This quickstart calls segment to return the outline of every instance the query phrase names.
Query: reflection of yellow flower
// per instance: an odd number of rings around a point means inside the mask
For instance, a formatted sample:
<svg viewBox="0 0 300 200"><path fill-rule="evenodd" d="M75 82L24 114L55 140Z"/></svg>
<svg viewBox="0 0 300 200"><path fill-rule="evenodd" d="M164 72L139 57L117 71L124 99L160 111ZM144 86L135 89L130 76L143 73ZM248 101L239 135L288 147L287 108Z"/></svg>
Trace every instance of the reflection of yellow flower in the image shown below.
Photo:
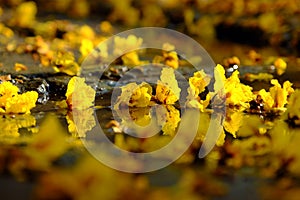
<svg viewBox="0 0 300 200"><path fill-rule="evenodd" d="M144 127L148 125L151 122L150 107L140 107L138 108L130 108L130 116L133 121L138 125Z"/></svg>
<svg viewBox="0 0 300 200"><path fill-rule="evenodd" d="M201 112L200 114L199 121L199 125L198 127L196 139L201 141L202 143L206 137L210 137L210 135L207 135L209 127L209 125L213 119L210 114L210 113L205 112ZM222 146L224 144L225 140L225 136L226 136L224 131L222 128L222 131L219 136L217 142L216 140L216 145L218 146Z"/></svg>
<svg viewBox="0 0 300 200"><path fill-rule="evenodd" d="M44 199L46 195L48 199L65 199L66 197L72 199L117 199L122 196L122 192L125 192L130 180L128 174L123 174L118 172L103 165L97 160L88 155L84 154L84 156L79 159L77 163L74 167L58 169L58 168L52 170L47 173L43 174L38 180L38 186L35 194L37 199Z"/></svg>
<svg viewBox="0 0 300 200"><path fill-rule="evenodd" d="M246 138L242 140L237 139L233 140L232 144L226 146L226 150L232 157L226 160L227 165L232 167L239 168L246 165L251 166L255 165L257 161L256 159L257 157L261 157L267 155L271 152L272 148L272 144L270 139L266 136L251 136L253 137Z"/></svg>
<svg viewBox="0 0 300 200"><path fill-rule="evenodd" d="M261 135L266 133L267 131L267 126L264 124L263 119L262 119L257 115L248 115L240 114L243 115L243 116L241 120L237 118L233 120L243 121L240 123L241 125L236 134L238 138L239 137L247 137L257 135Z"/></svg>
<svg viewBox="0 0 300 200"><path fill-rule="evenodd" d="M12 83L8 82L4 82L0 84L0 113L30 113L30 110L34 107L38 97L38 93L34 91L27 92L22 94L18 94L18 87L14 86Z"/></svg>
<svg viewBox="0 0 300 200"><path fill-rule="evenodd" d="M226 113L226 117L223 125L224 125L225 130L232 134L234 138L235 136L236 138L236 133L239 129L242 124L244 115L244 113L237 111L235 111L231 109L227 109Z"/></svg>
<svg viewBox="0 0 300 200"><path fill-rule="evenodd" d="M298 176L300 175L300 155L299 146L300 136L300 132L299 128L290 128L287 123L282 120L278 120L275 124L273 128L270 133L272 141L272 149L276 156L277 155L280 159L288 161L290 161L287 166L286 165L288 171Z"/></svg>
<svg viewBox="0 0 300 200"><path fill-rule="evenodd" d="M68 124L68 129L71 134L75 137L79 137L81 138L85 137L87 132L91 130L96 124L96 122L94 116L94 112L93 108L87 108L89 109L82 110L78 110L76 109L69 112L68 113L66 117ZM74 117L75 115L75 121L74 119L73 115Z"/></svg>
<svg viewBox="0 0 300 200"><path fill-rule="evenodd" d="M33 136L31 141L28 146L25 150L26 156L27 154L30 159L28 168L38 169L40 170L45 169L50 166L52 161L53 161L63 154L69 148L69 144L67 142L67 132L64 130L59 121L54 115L48 115L44 120L38 132Z"/></svg>
<svg viewBox="0 0 300 200"><path fill-rule="evenodd" d="M1 131L0 136L0 143L4 142L2 141L9 142L5 139L13 139L8 141L15 143L19 141L14 139L15 138L19 136L19 129L24 128L25 128L29 131L34 126L35 126L36 122L35 118L32 115L26 114L22 115L16 115L13 117L8 116L2 117L0 119L0 127Z"/></svg>
<svg viewBox="0 0 300 200"><path fill-rule="evenodd" d="M298 125L299 127L300 123L300 90L297 89L291 96L289 100L287 109L285 113L284 114L284 119L287 120L291 120L292 123L294 123L294 125Z"/></svg>
<svg viewBox="0 0 300 200"><path fill-rule="evenodd" d="M190 97L190 96L188 97L187 106L195 108L200 108L198 109L202 112L204 112L208 105L209 105L211 98L209 93L208 93L205 100L200 99L200 97L196 98Z"/></svg>
<svg viewBox="0 0 300 200"><path fill-rule="evenodd" d="M168 135L172 136L175 135L178 124L180 121L180 112L174 106L170 105L167 105L163 107L165 108L167 112L160 110L157 111L157 119L159 122L163 122L162 126L162 130L164 135Z"/></svg>
<svg viewBox="0 0 300 200"><path fill-rule="evenodd" d="M181 89L178 87L178 83L175 77L175 74L173 69L171 68L163 68L161 73L160 80L157 81L156 96L157 100L165 104L173 104L177 101L179 100L180 94Z"/></svg>
<svg viewBox="0 0 300 200"><path fill-rule="evenodd" d="M72 77L69 82L65 97L66 95L67 100L66 101L70 108L73 109L78 109L80 110L88 108L92 106L95 98L95 94L96 94L95 90L85 83L85 79L84 78L76 77Z"/></svg>

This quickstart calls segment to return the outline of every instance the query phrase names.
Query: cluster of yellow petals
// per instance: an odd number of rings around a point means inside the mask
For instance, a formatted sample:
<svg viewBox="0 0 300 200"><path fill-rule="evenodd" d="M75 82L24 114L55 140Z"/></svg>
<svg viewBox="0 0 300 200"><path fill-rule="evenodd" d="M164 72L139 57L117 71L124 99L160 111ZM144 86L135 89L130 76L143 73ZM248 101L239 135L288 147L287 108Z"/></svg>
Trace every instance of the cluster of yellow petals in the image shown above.
<svg viewBox="0 0 300 200"><path fill-rule="evenodd" d="M163 116L158 116L158 121L163 122L162 130L164 135L168 135L173 136L176 132L176 130L180 121L181 121L180 114L179 110L174 107L175 106L170 105L166 105L165 108L167 110L166 114L162 115Z"/></svg>
<svg viewBox="0 0 300 200"><path fill-rule="evenodd" d="M172 50L173 51L165 51L164 49L162 56L158 55L155 56L153 60L153 63L156 64L163 64L170 67L174 69L177 69L179 66L179 59L177 54L176 51ZM169 47L165 46L167 47L165 48L171 48Z"/></svg>
<svg viewBox="0 0 300 200"><path fill-rule="evenodd" d="M121 56L124 52L126 52L139 49L142 46L143 40L142 38L139 38L134 35L130 35L126 38L125 38L117 36L114 37L114 50L113 54Z"/></svg>
<svg viewBox="0 0 300 200"><path fill-rule="evenodd" d="M235 70L229 78L225 78L225 72L224 68L220 65L217 65L214 70L215 80L214 89L216 93L221 92L222 92L226 99L226 105L233 106L243 110L249 107L249 103L253 98L252 87L245 85L241 83L239 77L239 72Z"/></svg>
<svg viewBox="0 0 300 200"><path fill-rule="evenodd" d="M209 105L210 99L210 94L208 93L205 100L200 99L199 94L200 94L205 91L205 89L210 82L211 78L203 71L205 70L201 70L194 73L193 77L190 77L189 80L188 96L187 99L188 100L187 105L189 106L198 108L203 112L205 108Z"/></svg>
<svg viewBox="0 0 300 200"><path fill-rule="evenodd" d="M44 170L48 168L55 159L64 154L69 147L69 143L67 141L67 133L60 123L56 116L49 114L51 115L46 116L37 133L33 135L29 143L27 148L24 150L26 155L31 159L28 162L29 168Z"/></svg>
<svg viewBox="0 0 300 200"><path fill-rule="evenodd" d="M18 94L19 89L10 82L4 82L0 84L0 113L30 113L30 110L34 107L35 107L38 96L38 92L32 91L26 92L22 94Z"/></svg>
<svg viewBox="0 0 300 200"><path fill-rule="evenodd" d="M257 73L259 74L246 73L244 77L247 80L251 82L256 81L256 80L259 81L271 81L269 80L273 79L273 75L268 73Z"/></svg>
<svg viewBox="0 0 300 200"><path fill-rule="evenodd" d="M269 92L268 92L264 89L260 90L258 93L263 101L265 106L265 110L269 110L273 108L278 109L285 109L285 106L288 102L288 98L294 91L294 89L292 87L292 83L288 82L290 81L285 81L281 87L280 83L276 79L272 79L271 82L272 86L273 85L269 90Z"/></svg>
<svg viewBox="0 0 300 200"><path fill-rule="evenodd" d="M114 109L122 119L124 125L132 126L132 120L137 124L144 127L150 123L151 118L153 118L150 112L150 106L154 105L154 99L162 104L163 107L157 108L156 113L157 121L156 125L161 125L163 133L167 135L174 135L177 127L180 120L180 114L178 110L173 106L179 99L180 95L180 89L176 80L174 70L171 68L163 68L161 72L160 80L157 81L156 93L155 96L152 93L152 88L149 84L145 83L138 84L134 83L130 83L122 87L121 88L121 95L117 99L114 105ZM130 112L130 116L123 110L129 107ZM139 108L138 110L133 108ZM151 128L157 128L156 126Z"/></svg>
<svg viewBox="0 0 300 200"><path fill-rule="evenodd" d="M96 93L94 89L85 83L85 79L84 78L76 77L77 76L70 78L65 96L66 96L66 102L71 109L83 110L91 107L92 106L95 99L95 95Z"/></svg>
<svg viewBox="0 0 300 200"><path fill-rule="evenodd" d="M276 71L279 76L283 74L285 71L287 67L287 63L281 58L277 58L274 62L274 64Z"/></svg>
<svg viewBox="0 0 300 200"><path fill-rule="evenodd" d="M72 76L74 75L78 75L80 70L80 68L74 57L73 53L69 52L65 52L59 51L55 53L51 62L52 62L53 67L56 72L62 72Z"/></svg>
<svg viewBox="0 0 300 200"><path fill-rule="evenodd" d="M122 87L121 88L122 92L120 96L118 98L116 103L115 104L115 109L119 109L119 106L125 104L131 107L145 107L149 106L152 94L152 88L149 84L142 82L144 83L139 84L139 85L135 83L130 83Z"/></svg>
<svg viewBox="0 0 300 200"><path fill-rule="evenodd" d="M290 99L289 97L287 109L284 115L284 119L287 120L293 120L293 123L297 126L299 126L300 124L300 90L298 89L296 89L292 95L291 93Z"/></svg>
<svg viewBox="0 0 300 200"><path fill-rule="evenodd" d="M157 83L156 94L156 99L162 103L167 104L173 104L178 101L180 97L180 93L181 89L178 87L178 83L175 77L175 74L173 69L171 68L163 68L161 73L160 80L159 79Z"/></svg>
<svg viewBox="0 0 300 200"><path fill-rule="evenodd" d="M124 65L129 66L135 66L142 65L148 62L144 61L140 61L138 53L138 51L141 47L143 42L143 39L135 36L136 35L130 35L126 38L127 37L123 37L115 36L114 39L114 47L113 54L117 56L121 56L121 60L122 60Z"/></svg>

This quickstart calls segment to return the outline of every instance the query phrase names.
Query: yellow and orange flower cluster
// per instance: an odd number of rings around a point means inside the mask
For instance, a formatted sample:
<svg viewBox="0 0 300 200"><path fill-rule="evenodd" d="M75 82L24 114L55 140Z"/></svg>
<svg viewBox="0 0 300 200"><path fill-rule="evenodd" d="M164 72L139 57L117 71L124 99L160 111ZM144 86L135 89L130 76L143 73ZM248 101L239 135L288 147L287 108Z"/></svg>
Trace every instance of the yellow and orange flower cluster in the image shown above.
<svg viewBox="0 0 300 200"><path fill-rule="evenodd" d="M26 93L20 94L18 93L19 91L18 87L13 85L11 82L4 82L0 84L0 113L29 113L32 108L36 106L36 102L38 97L38 93L34 91L24 92Z"/></svg>

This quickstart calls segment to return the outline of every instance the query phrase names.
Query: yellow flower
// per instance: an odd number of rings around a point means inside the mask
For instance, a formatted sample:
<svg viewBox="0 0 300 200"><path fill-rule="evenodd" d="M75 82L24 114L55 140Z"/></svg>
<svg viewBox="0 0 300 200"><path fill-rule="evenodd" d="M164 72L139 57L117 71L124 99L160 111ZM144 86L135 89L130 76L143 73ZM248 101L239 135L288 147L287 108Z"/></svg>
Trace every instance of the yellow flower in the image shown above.
<svg viewBox="0 0 300 200"><path fill-rule="evenodd" d="M189 107L197 108L202 112L204 112L208 105L209 105L211 98L210 93L208 93L205 100L200 99L198 96L198 98L194 98L186 97L188 98L187 100L187 104L185 104ZM190 88L188 91L189 92Z"/></svg>
<svg viewBox="0 0 300 200"><path fill-rule="evenodd" d="M152 62L156 64L163 64L168 66L174 69L177 69L179 66L179 59L177 54L175 50L175 46L169 43L164 43L162 46L162 56L158 55L157 55L154 57Z"/></svg>
<svg viewBox="0 0 300 200"><path fill-rule="evenodd" d="M215 82L214 86L215 94L221 94L219 98L222 98L222 96L226 96L226 105L233 106L237 107L239 110L243 110L249 107L249 103L253 98L252 87L245 85L241 83L239 77L238 78L239 73L238 71L234 71L230 77L226 79L225 75L225 71L223 67L221 65L217 65L214 71Z"/></svg>
<svg viewBox="0 0 300 200"><path fill-rule="evenodd" d="M268 110L272 109L274 104L274 100L271 95L271 93L266 91L265 89L261 89L258 93L258 94L263 101L264 103L264 109Z"/></svg>
<svg viewBox="0 0 300 200"><path fill-rule="evenodd" d="M234 65L240 66L238 65L240 65L240 61L238 57L234 56L233 57L227 58L223 60L224 66L226 67L230 67Z"/></svg>
<svg viewBox="0 0 300 200"><path fill-rule="evenodd" d="M13 30L12 30L4 25L3 23L0 23L0 35L2 35L6 37L6 38L10 38L14 36L14 34Z"/></svg>
<svg viewBox="0 0 300 200"><path fill-rule="evenodd" d="M19 63L15 63L14 67L15 71L19 72L20 71L24 71L28 69L27 66L26 66L23 64Z"/></svg>
<svg viewBox="0 0 300 200"><path fill-rule="evenodd" d="M35 107L38 96L38 93L34 91L30 91L22 94L18 94L18 87L9 82L4 82L0 84L0 113L30 113L30 110L34 107Z"/></svg>
<svg viewBox="0 0 300 200"><path fill-rule="evenodd" d="M277 108L283 108L286 103L287 103L287 99L289 95L293 93L294 89L291 87L292 85L293 84L288 81L285 81L282 88L278 81L279 80L274 79L272 81L271 79L271 84L275 85L274 86L270 88L270 91L271 95L275 102L274 101L274 106Z"/></svg>
<svg viewBox="0 0 300 200"><path fill-rule="evenodd" d="M189 80L189 84L191 89L189 90L189 94L190 94L194 97L198 97L199 94L203 92L204 92L205 88L209 83L211 78L203 71L205 70L201 70L194 73L193 77L190 77Z"/></svg>
<svg viewBox="0 0 300 200"><path fill-rule="evenodd" d="M66 93L66 101L68 105L72 110L75 109L81 110L86 109L92 106L93 106L93 102L95 98L95 94L96 94L95 90L85 83L85 79L84 78L76 77L72 77L69 82L68 85Z"/></svg>
<svg viewBox="0 0 300 200"><path fill-rule="evenodd" d="M78 29L78 33L81 38L86 39L92 40L95 39L95 33L93 29L89 26L88 25L84 25L82 26Z"/></svg>
<svg viewBox="0 0 300 200"><path fill-rule="evenodd" d="M165 52L175 51L175 46L169 43L163 43L162 48L162 50L167 51Z"/></svg>
<svg viewBox="0 0 300 200"><path fill-rule="evenodd" d="M268 12L261 14L258 18L258 23L261 28L265 31L269 33L277 33L280 29L280 20L278 20L278 17L280 16L275 16L277 15L273 12Z"/></svg>
<svg viewBox="0 0 300 200"><path fill-rule="evenodd" d="M121 109L119 106L123 104L127 105L131 107L147 107L150 103L150 102L152 95L152 89L150 85L144 82L138 85L135 83L130 83L122 87L121 86L122 91L121 95L118 98L114 106L115 110Z"/></svg>
<svg viewBox="0 0 300 200"><path fill-rule="evenodd" d="M72 76L73 75L78 75L80 70L80 68L78 64L75 60L75 58L72 52L63 52L59 51L58 53L57 51L52 59L52 61L53 67L56 72L60 72L65 73Z"/></svg>
<svg viewBox="0 0 300 200"><path fill-rule="evenodd" d="M114 39L114 50L113 54L116 55L120 56L121 55L128 51L136 50L136 49L140 48L143 42L143 39L141 38L139 38L134 35L130 35L126 38L124 38L117 36Z"/></svg>
<svg viewBox="0 0 300 200"><path fill-rule="evenodd" d="M165 27L167 21L163 11L160 6L159 6L152 4L147 4L147 6L143 6L142 9L143 17L140 21L140 24L142 27L147 26Z"/></svg>
<svg viewBox="0 0 300 200"><path fill-rule="evenodd" d="M281 58L277 58L274 62L274 65L276 69L276 71L279 76L283 74L285 71L287 67L287 63Z"/></svg>
<svg viewBox="0 0 300 200"><path fill-rule="evenodd" d="M102 21L99 26L101 32L108 34L111 34L113 31L113 27L109 21Z"/></svg>
<svg viewBox="0 0 300 200"><path fill-rule="evenodd" d="M122 56L121 58L123 62L124 65L129 66L137 66L142 65L146 63L145 61L140 61L137 51L133 51L128 53L127 53Z"/></svg>
<svg viewBox="0 0 300 200"><path fill-rule="evenodd" d="M271 83L274 86L269 89L269 92L266 92L265 89L260 90L258 93L263 101L265 106L265 109L269 110L274 108L277 109L284 109L284 107L287 103L288 102L287 100L290 95L294 92L294 90L291 86L293 85L289 81L285 81L282 87L279 83L278 80L272 78Z"/></svg>
<svg viewBox="0 0 300 200"><path fill-rule="evenodd" d="M27 2L24 2L19 5L16 9L12 17L11 22L12 25L15 26L24 27L22 28L28 27L32 27L35 22L35 18L37 11L37 7L35 2L31 1Z"/></svg>
<svg viewBox="0 0 300 200"><path fill-rule="evenodd" d="M268 73L260 73L256 74L249 73L245 74L245 79L251 82L252 82L256 80L263 81L271 81L269 80L273 79L273 75Z"/></svg>
<svg viewBox="0 0 300 200"><path fill-rule="evenodd" d="M88 39L82 39L80 48L80 52L82 56L82 58L84 58L93 50L94 46L92 41Z"/></svg>
<svg viewBox="0 0 300 200"><path fill-rule="evenodd" d="M121 21L122 22L126 25L128 26L132 26L136 25L139 19L140 11L136 8L131 5L132 4L131 0L118 1L112 0L113 1L109 1L113 4L113 10L110 14L108 19L113 22L117 21Z"/></svg>
<svg viewBox="0 0 300 200"><path fill-rule="evenodd" d="M163 52L164 62L165 60L165 65L166 65L173 68L173 69L177 69L179 66L179 59L176 52L174 51L170 51L172 52Z"/></svg>
<svg viewBox="0 0 300 200"><path fill-rule="evenodd" d="M205 108L209 105L210 101L210 97L211 97L209 93L206 95L206 99L204 100L200 99L199 94L205 91L205 87L209 84L211 78L202 70L194 73L193 77L190 77L189 80L189 84L187 100L187 106L198 108L199 108L201 112L203 112Z"/></svg>
<svg viewBox="0 0 300 200"><path fill-rule="evenodd" d="M177 101L179 100L181 90L178 86L178 83L175 77L175 74L173 69L171 68L163 68L161 73L160 80L157 81L156 95L156 99L165 104L173 104Z"/></svg>
<svg viewBox="0 0 300 200"><path fill-rule="evenodd" d="M236 71L227 79L226 80L225 85L226 99L226 103L230 105L234 105L241 106L244 108L246 108L250 105L247 103L253 99L252 88L252 87L245 85L241 83L240 82L238 75L239 73L240 72Z"/></svg>

